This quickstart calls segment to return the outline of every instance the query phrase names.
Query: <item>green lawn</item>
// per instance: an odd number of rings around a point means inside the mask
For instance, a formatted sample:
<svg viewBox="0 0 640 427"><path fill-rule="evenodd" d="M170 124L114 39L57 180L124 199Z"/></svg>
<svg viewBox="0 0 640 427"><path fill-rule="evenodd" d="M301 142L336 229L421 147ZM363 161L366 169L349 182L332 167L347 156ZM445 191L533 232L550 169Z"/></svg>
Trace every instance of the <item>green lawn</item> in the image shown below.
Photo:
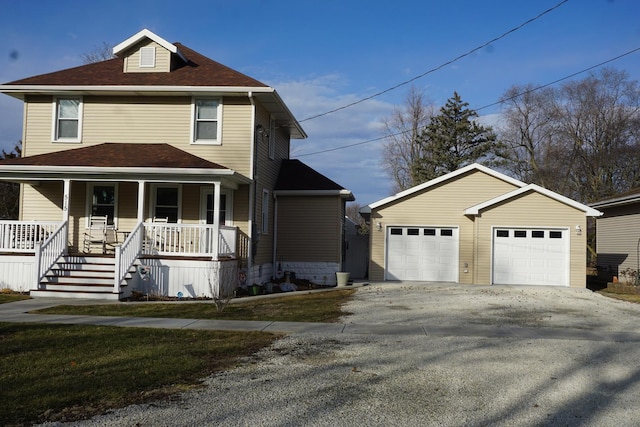
<svg viewBox="0 0 640 427"><path fill-rule="evenodd" d="M28 425L35 422L73 420L101 413L108 409L159 398L199 385L201 379L214 372L227 369L237 364L239 359L250 355L273 342L281 335L258 332L232 332L110 327L104 326L0 323L0 425ZM56 312L102 315L246 319L332 322L344 314L340 308L349 299L354 290L337 291L297 295L229 305L223 313L218 313L213 303L164 304L160 303L100 305L88 307L70 306L58 308Z"/></svg>

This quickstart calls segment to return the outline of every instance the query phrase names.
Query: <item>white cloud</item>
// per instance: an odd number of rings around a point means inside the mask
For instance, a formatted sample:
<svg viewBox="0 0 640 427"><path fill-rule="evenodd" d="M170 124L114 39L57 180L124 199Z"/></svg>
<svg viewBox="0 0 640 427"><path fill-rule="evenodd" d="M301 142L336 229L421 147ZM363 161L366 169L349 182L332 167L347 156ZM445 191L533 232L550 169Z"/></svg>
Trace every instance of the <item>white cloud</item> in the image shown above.
<svg viewBox="0 0 640 427"><path fill-rule="evenodd" d="M381 137L383 133L382 119L390 115L394 105L375 99L365 101L329 114L306 121L304 119L355 103L365 96L358 94L341 92L345 85L340 75L325 75L304 80L286 81L273 83L285 102L302 125L309 137L305 140L292 140L292 157L297 158L336 182L352 191L360 204L366 204L387 196L391 186L380 164L380 160L382 141L366 142Z"/></svg>

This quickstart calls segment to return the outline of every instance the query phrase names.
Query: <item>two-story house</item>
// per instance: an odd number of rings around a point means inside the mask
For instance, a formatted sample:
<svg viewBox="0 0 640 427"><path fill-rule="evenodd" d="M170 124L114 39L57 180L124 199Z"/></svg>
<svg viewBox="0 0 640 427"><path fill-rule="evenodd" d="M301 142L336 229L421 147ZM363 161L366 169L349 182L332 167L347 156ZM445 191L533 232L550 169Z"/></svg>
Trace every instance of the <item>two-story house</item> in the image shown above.
<svg viewBox="0 0 640 427"><path fill-rule="evenodd" d="M307 135L274 88L214 61L179 43L171 43L145 29L113 47L114 59L27 78L0 85L0 92L24 101L24 122L21 157L0 162L0 179L20 183L20 216L17 221L0 221L0 286L39 295L121 298L136 289L146 293L187 297L216 296L237 286L264 282L277 275L282 263L302 277L332 281L344 262L343 229L345 201L353 200L352 194L326 177L289 159L290 141ZM278 191L287 204L311 219L304 224L288 220L278 208ZM297 182L308 184L300 189Z"/></svg>

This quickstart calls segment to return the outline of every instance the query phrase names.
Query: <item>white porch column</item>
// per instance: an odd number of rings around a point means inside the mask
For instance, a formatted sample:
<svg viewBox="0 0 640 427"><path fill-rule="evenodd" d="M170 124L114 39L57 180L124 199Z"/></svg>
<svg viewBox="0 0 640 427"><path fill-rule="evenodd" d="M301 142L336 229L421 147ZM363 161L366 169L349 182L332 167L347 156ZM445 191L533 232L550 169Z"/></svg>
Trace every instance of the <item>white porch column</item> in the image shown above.
<svg viewBox="0 0 640 427"><path fill-rule="evenodd" d="M62 208L63 222L67 222L67 230L71 229L68 224L70 217L70 207L69 209L70 198L71 182L68 178L63 181L63 204ZM63 245L65 256L68 252L69 237L67 232L63 237L64 240Z"/></svg>
<svg viewBox="0 0 640 427"><path fill-rule="evenodd" d="M213 204L214 209L213 212L213 237L212 241L214 246L213 248L214 254L214 259L218 259L220 246L219 242L220 238L220 211L221 189L221 185L219 181L213 183L214 187L213 196L214 203Z"/></svg>
<svg viewBox="0 0 640 427"><path fill-rule="evenodd" d="M138 194L137 217L137 223L143 222L144 218L144 211L145 189L145 181L138 181Z"/></svg>

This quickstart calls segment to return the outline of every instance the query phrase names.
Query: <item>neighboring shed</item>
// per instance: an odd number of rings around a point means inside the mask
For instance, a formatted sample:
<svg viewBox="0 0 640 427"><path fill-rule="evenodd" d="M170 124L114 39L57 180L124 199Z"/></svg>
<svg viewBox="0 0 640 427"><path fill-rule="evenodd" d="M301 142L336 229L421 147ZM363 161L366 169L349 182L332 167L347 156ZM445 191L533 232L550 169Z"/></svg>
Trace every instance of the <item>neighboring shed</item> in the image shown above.
<svg viewBox="0 0 640 427"><path fill-rule="evenodd" d="M600 278L609 281L615 276L624 282L635 282L638 278L638 271L640 271L640 188L591 204L592 207L602 211L604 215L596 220L596 245L598 273Z"/></svg>
<svg viewBox="0 0 640 427"><path fill-rule="evenodd" d="M529 185L478 164L473 164L364 207L360 212L371 224L371 253L369 271L369 280L404 280L441 281L474 284L500 284L568 286L582 288L586 286L586 216L599 216L599 211L533 184Z"/></svg>
<svg viewBox="0 0 640 427"><path fill-rule="evenodd" d="M346 253L345 240L345 202L355 200L351 192L298 160L282 160L273 196L275 204L275 232L274 265L278 266L278 271L293 271L297 278L307 279L319 284L336 285L335 272L344 270Z"/></svg>

